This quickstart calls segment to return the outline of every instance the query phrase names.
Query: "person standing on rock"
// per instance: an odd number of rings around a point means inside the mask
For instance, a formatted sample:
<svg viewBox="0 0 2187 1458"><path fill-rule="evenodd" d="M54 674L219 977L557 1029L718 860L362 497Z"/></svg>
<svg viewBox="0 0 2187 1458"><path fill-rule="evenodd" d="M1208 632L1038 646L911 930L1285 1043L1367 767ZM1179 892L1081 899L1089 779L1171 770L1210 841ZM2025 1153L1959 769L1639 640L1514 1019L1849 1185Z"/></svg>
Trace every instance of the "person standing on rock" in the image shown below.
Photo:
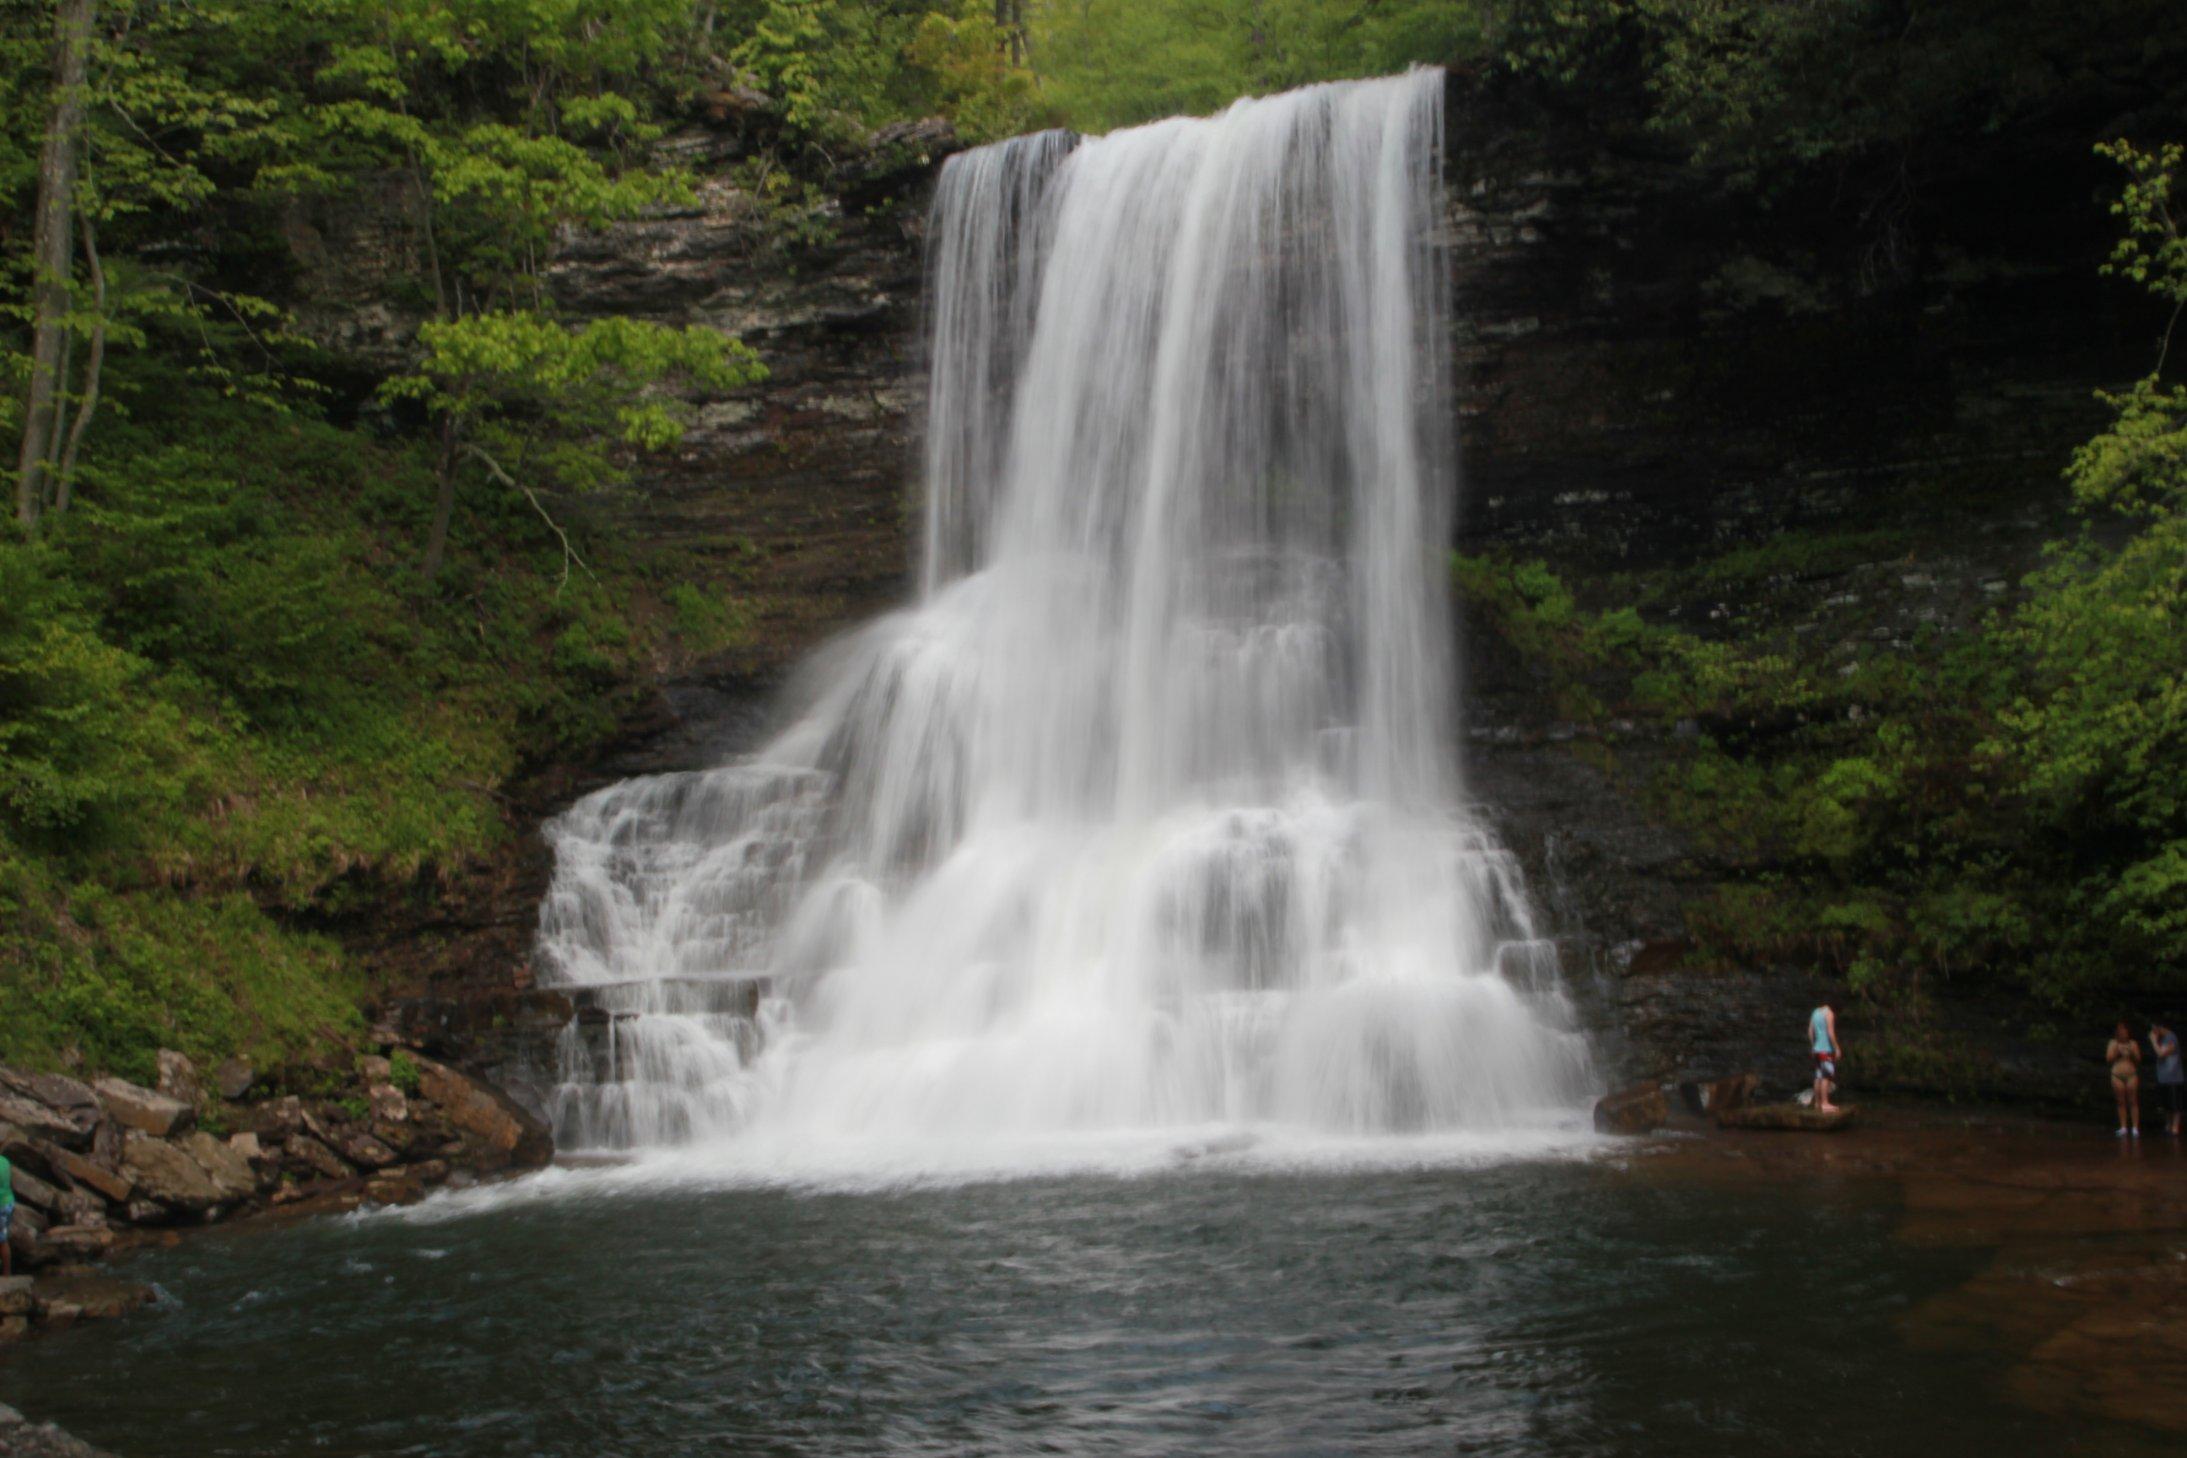
<svg viewBox="0 0 2187 1458"><path fill-rule="evenodd" d="M2128 1022L2122 1018L2116 1025L2113 1038L2107 1043L2105 1053L2119 1121L2116 1138L2140 1138L2138 1073L2141 1053Z"/></svg>
<svg viewBox="0 0 2187 1458"><path fill-rule="evenodd" d="M2183 1063L2178 1037L2168 1026L2152 1022L2150 1029L2151 1051L2156 1060L2156 1081L2164 1104L2167 1134L2176 1138L2181 1134L2183 1102L2187 1102L2187 1063Z"/></svg>
<svg viewBox="0 0 2187 1458"><path fill-rule="evenodd" d="M1836 1030L1834 1005L1826 999L1811 1012L1809 1028L1811 1050L1814 1060L1814 1107L1824 1113L1836 1111L1830 1101L1837 1079L1837 1062L1842 1052Z"/></svg>
<svg viewBox="0 0 2187 1458"><path fill-rule="evenodd" d="M0 1155L0 1277L12 1277L12 1258L11 1227L15 1204L11 1163L4 1155Z"/></svg>

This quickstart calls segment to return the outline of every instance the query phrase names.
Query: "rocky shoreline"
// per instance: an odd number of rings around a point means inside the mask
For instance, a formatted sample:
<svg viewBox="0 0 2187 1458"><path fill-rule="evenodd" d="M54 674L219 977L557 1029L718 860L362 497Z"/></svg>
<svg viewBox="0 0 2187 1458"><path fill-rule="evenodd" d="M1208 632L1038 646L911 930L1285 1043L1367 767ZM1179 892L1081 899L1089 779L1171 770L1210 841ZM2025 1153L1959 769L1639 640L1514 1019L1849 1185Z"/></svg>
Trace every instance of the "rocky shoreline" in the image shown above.
<svg viewBox="0 0 2187 1458"><path fill-rule="evenodd" d="M540 1120L490 1082L413 1051L382 1026L349 1064L304 1064L266 1074L232 1059L203 1076L181 1053L160 1052L156 1085L0 1068L0 1151L12 1164L16 1207L8 1239L17 1275L0 1282L0 1343L134 1310L156 1298L150 1288L99 1274L94 1263L148 1243L174 1241L185 1231L272 1210L306 1215L417 1202L431 1190L543 1166L553 1157L552 1135ZM0 1454L18 1451L0 1430Z"/></svg>

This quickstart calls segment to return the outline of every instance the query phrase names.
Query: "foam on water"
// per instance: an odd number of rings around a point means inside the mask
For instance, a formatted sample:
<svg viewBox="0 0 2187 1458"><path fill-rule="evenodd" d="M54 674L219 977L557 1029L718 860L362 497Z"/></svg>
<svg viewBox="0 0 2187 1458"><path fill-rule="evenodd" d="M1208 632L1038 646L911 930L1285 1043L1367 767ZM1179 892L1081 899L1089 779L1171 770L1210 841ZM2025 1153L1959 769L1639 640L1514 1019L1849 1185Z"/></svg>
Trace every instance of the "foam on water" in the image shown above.
<svg viewBox="0 0 2187 1458"><path fill-rule="evenodd" d="M1182 1143L1248 1128L1263 1150L1360 1149L1362 1138L1506 1151L1543 1145L1545 1111L1570 1110L1592 1081L1588 1057L1514 862L1466 812L1455 768L1456 691L1444 554L1456 484L1445 362L1448 258L1440 247L1442 77L1425 70L1401 78L1319 87L1094 139L1042 133L954 157L943 170L930 220L925 536L919 598L822 657L800 720L752 757L708 772L629 780L583 800L550 827L558 866L541 918L541 962L591 1013L565 1035L555 1131L565 1147L687 1150L643 1167L851 1180L1171 1166Z"/></svg>

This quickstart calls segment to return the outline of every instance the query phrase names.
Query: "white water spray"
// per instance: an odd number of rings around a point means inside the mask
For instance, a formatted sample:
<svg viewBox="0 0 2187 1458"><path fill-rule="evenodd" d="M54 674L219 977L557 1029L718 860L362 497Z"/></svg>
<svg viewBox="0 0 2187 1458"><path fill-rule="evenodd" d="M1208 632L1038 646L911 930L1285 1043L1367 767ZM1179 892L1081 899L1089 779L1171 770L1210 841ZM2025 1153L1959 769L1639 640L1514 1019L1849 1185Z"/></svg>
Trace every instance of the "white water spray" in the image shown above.
<svg viewBox="0 0 2187 1458"><path fill-rule="evenodd" d="M1448 430L1446 257L1438 247L1442 76L1423 70L1398 79L1324 86L1083 141L1056 132L977 149L946 164L932 210L929 259L930 381L921 598L826 655L805 717L747 762L620 784L585 799L550 827L558 868L540 926L543 963L590 1011L564 1038L556 1133L564 1146L627 1147L734 1138L785 1148L864 1139L1029 1140L1218 1123L1345 1133L1502 1128L1579 1097L1588 1062L1511 859L1461 811L1444 553L1456 476Z"/></svg>

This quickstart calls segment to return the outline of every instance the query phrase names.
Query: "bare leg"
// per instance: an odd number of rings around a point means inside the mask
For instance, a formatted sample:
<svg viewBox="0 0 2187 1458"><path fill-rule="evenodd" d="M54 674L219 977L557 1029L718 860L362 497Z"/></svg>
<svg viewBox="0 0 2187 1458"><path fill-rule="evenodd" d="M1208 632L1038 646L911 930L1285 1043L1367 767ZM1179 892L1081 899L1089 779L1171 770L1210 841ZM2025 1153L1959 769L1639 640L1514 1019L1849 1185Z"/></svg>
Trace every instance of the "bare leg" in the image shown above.
<svg viewBox="0 0 2187 1458"><path fill-rule="evenodd" d="M1824 1077L1818 1079L1818 1105L1823 1112L1834 1112L1833 1106L1830 1101L1834 1086L1834 1080Z"/></svg>
<svg viewBox="0 0 2187 1458"><path fill-rule="evenodd" d="M2138 1138L2139 1132L2139 1111L2138 1078L2129 1081L2125 1094L2125 1098L2129 1116L2128 1122L2131 1133Z"/></svg>

